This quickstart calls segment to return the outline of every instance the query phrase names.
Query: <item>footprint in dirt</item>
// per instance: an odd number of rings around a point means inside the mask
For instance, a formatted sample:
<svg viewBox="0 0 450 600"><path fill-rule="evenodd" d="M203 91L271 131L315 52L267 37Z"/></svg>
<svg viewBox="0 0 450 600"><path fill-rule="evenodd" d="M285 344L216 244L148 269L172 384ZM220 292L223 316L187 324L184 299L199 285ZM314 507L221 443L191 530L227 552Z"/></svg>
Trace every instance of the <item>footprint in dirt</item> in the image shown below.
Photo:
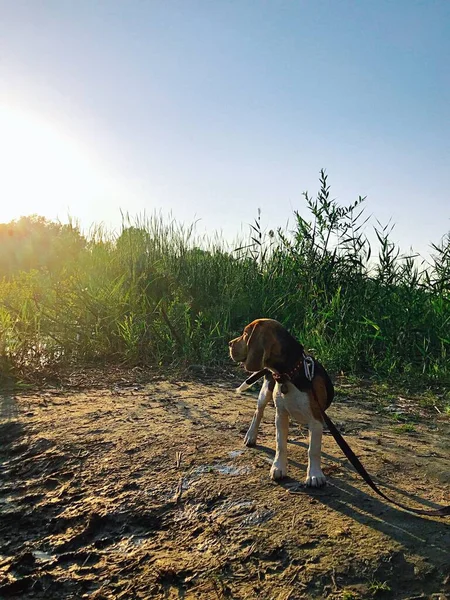
<svg viewBox="0 0 450 600"><path fill-rule="evenodd" d="M112 545L125 538L132 538L138 535L144 534L149 537L158 531L164 528L164 523L160 514L149 512L133 515L122 513L100 514L96 513L92 513L84 529L78 533L54 547L54 552L58 554L72 553L82 548L92 544L97 548L103 548Z"/></svg>

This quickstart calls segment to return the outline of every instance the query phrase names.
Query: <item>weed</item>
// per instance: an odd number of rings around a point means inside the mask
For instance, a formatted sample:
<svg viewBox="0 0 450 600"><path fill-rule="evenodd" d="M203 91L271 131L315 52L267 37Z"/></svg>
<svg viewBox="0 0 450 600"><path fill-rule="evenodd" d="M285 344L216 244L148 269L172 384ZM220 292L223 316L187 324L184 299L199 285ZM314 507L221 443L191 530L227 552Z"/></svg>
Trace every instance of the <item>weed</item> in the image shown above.
<svg viewBox="0 0 450 600"><path fill-rule="evenodd" d="M382 592L391 590L390 586L388 585L386 581L382 582L377 580L372 580L368 585L368 589L370 593L374 596Z"/></svg>
<svg viewBox="0 0 450 600"><path fill-rule="evenodd" d="M377 247L365 235L364 197L342 207L331 196L326 173L322 170L317 198L304 194L306 212L294 211L294 229L264 232L259 211L248 238L230 247L218 238L198 239L194 225L187 227L157 215L133 219L123 214L123 228L117 236L98 226L84 236L75 222L63 225L33 216L0 226L0 364L2 373L25 377L30 373L94 361L111 361L154 365L195 363L215 366L227 362L227 340L241 332L243 326L256 317L269 316L282 322L330 369L350 376L360 374L435 385L448 383L450 346L450 237L433 246L432 260L420 263L416 255L402 256L390 238L390 227L376 226ZM436 404L442 411L448 403Z"/></svg>
<svg viewBox="0 0 450 600"><path fill-rule="evenodd" d="M408 423L404 423L402 424L397 426L393 428L394 433L400 434L407 433L411 433L416 431L416 430L413 424Z"/></svg>

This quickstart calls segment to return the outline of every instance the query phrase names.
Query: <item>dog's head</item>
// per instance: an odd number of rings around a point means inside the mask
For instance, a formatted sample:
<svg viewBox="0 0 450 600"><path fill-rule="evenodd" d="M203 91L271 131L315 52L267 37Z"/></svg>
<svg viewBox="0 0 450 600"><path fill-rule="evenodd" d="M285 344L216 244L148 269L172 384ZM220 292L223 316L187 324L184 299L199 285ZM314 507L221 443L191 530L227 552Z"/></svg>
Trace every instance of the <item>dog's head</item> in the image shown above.
<svg viewBox="0 0 450 600"><path fill-rule="evenodd" d="M265 368L277 367L277 366L285 363L290 357L295 359L295 355L302 352L303 348L288 332L279 322L272 319L261 318L252 322L245 327L242 335L230 341L229 344L230 356L234 361L243 363L247 371L255 372Z"/></svg>

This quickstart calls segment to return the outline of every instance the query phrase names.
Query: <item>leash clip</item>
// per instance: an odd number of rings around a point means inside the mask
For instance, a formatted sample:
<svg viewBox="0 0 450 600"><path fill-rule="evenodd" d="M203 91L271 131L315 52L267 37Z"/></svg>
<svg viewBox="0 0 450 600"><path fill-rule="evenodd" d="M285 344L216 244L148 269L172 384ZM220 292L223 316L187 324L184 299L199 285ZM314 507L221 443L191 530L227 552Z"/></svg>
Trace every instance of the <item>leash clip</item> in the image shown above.
<svg viewBox="0 0 450 600"><path fill-rule="evenodd" d="M312 381L314 377L314 360L311 355L306 355L305 354L303 364L304 362L304 369L306 378L310 381Z"/></svg>

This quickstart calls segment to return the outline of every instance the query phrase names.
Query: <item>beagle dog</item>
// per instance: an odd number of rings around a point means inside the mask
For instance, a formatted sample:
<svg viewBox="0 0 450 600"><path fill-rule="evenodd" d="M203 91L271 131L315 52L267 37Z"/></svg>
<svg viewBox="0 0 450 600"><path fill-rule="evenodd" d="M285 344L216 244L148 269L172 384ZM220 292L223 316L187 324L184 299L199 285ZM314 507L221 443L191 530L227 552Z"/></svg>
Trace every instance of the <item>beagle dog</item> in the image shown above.
<svg viewBox="0 0 450 600"><path fill-rule="evenodd" d="M323 366L314 360L314 376L311 382L305 370L305 349L278 321L260 318L252 322L245 327L242 335L229 342L230 356L235 362L242 362L247 371L254 372L265 370L265 378L257 402L256 410L244 440L246 446L255 446L259 427L267 403L272 399L276 409L276 453L270 472L271 479L278 480L287 475L287 445L289 422L289 417L310 428L306 485L312 487L322 487L327 481L321 469L321 448L323 429L323 422L318 402L324 411L329 407L334 396L333 384ZM243 385L238 390L243 390Z"/></svg>

